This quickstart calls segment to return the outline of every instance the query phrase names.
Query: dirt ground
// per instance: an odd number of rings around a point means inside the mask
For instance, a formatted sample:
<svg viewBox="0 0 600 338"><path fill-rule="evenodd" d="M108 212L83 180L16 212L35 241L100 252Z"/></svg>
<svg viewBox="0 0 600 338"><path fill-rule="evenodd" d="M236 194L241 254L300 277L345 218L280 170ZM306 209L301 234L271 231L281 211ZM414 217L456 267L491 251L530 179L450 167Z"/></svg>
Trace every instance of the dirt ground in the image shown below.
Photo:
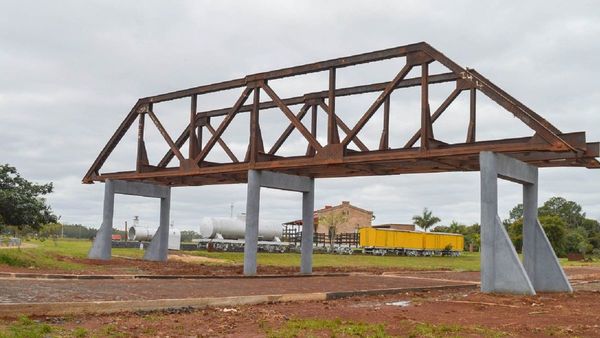
<svg viewBox="0 0 600 338"><path fill-rule="evenodd" d="M532 297L482 294L476 291L443 291L409 292L397 295L358 297L336 300L315 302L285 303L198 310L189 309L112 315L80 316L65 318L36 318L39 322L48 323L67 332L86 332L91 335L108 336L172 337L183 336L197 336L210 337L219 336L244 337L285 336L291 332L285 330L292 324L307 320L351 322L382 325L386 333L392 336L436 337L441 336L479 337L484 336L545 337L552 336L575 337L600 337L600 283L588 283L585 290L579 290L572 294L543 294ZM317 328L313 330L293 331L302 336L331 336L331 331ZM399 301L406 301L406 306L389 305Z"/></svg>
<svg viewBox="0 0 600 338"><path fill-rule="evenodd" d="M164 311L129 313L106 315L80 315L65 317L45 317L33 318L36 325L50 325L54 331L67 336L110 336L161 337L200 336L206 337L225 336L233 337L294 336L365 336L356 325L374 325L390 336L431 337L445 336L452 337L510 336L517 337L600 337L600 267L569 267L564 268L576 291L572 294L559 294L543 293L536 296L523 296L482 294L474 289L423 291L381 296L366 296L315 302L282 303L197 310L189 309L169 309ZM191 275L240 275L243 267L191 263L173 260L163 263L116 258L108 262L82 260L108 268L95 271L93 267L83 273L125 273L122 266L133 267L128 273ZM471 282L479 280L479 272L431 271L404 271L396 269L348 269L326 268L316 272L353 272L362 271L366 274L383 275L386 281L382 286L402 280L402 284L424 286L449 282ZM158 296L174 288L179 295L194 295L207 285L201 280L159 280L158 287L148 287L146 296ZM96 280L100 293L127 298L130 290L124 286L131 281ZM284 274L297 272L295 268L259 267L259 274ZM214 285L227 293L252 291L215 280ZM58 293L59 299L48 301L60 301L78 292L66 287ZM270 291L278 291L277 277L260 287ZM29 281L40 293L51 281ZM14 320L0 319L0 331L16 325ZM321 279L336 277L312 277L314 282L305 291L318 286ZM8 290L6 285L19 285L20 281L12 279L12 284L0 284L4 295ZM353 288L361 286L341 281L340 285ZM290 288L295 289L302 286L301 278L296 278L297 283ZM335 331L338 326L346 327L346 331ZM26 269L14 272L42 272ZM366 283L356 278L355 283ZM373 335L384 336L378 331Z"/></svg>
<svg viewBox="0 0 600 338"><path fill-rule="evenodd" d="M221 263L221 260L187 255L170 255L168 262L157 262L119 257L114 257L107 261L62 257L56 259L82 264L84 268L80 270L67 270L17 267L4 266L0 267L0 272L53 274L60 273L84 275L107 275L130 274L155 275L204 275L208 276L243 275L243 266L239 264L214 264ZM400 271L396 268L354 267L318 267L313 269L316 272L361 272L378 273ZM299 267L286 267L264 266L258 265L258 274L293 274L299 272Z"/></svg>

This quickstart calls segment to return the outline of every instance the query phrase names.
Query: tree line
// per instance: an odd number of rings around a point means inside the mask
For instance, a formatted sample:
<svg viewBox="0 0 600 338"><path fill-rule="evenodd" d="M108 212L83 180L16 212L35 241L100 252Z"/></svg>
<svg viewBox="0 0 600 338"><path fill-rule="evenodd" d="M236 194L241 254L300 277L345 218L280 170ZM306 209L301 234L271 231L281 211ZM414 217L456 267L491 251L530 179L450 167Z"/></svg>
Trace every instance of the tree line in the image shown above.
<svg viewBox="0 0 600 338"><path fill-rule="evenodd" d="M580 253L586 255L600 256L600 223L596 219L587 218L580 205L574 201L570 201L562 197L551 197L538 208L538 218L557 256L564 257L570 253ZM465 251L472 247L478 251L480 244L480 225L476 223L469 226L454 221L448 226L433 226L441 221L433 215L431 211L425 208L422 215L413 216L414 223L426 231L431 227L433 232L442 232L462 234L465 238ZM517 251L521 253L523 242L523 205L518 203L509 213L509 217L503 221L503 225L506 229Z"/></svg>

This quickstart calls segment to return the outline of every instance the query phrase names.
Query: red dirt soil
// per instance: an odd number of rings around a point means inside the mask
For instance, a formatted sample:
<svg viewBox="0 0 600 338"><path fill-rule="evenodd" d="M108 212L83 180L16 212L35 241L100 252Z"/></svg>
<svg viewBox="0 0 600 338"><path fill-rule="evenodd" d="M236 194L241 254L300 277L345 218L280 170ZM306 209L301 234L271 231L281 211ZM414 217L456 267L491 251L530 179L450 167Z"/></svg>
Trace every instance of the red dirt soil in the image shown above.
<svg viewBox="0 0 600 338"><path fill-rule="evenodd" d="M286 303L236 307L229 309L217 308L194 311L178 310L148 313L90 316L81 316L70 318L39 318L43 321L54 323L68 330L83 326L91 334L106 334L108 328L135 336L198 336L263 337L272 329L278 329L292 319L338 319L367 323L383 324L390 335L406 336L412 333L421 336L414 328L423 322L432 325L446 325L436 336L445 332L450 336L466 336L477 337L502 333L520 337L574 336L587 337L598 337L600 333L600 285L596 284L596 291L579 291L573 294L543 294L536 296L515 296L482 294L475 291L445 291L411 292L395 295L360 297L318 302ZM400 300L411 301L407 307L385 305ZM316 336L329 336L326 332Z"/></svg>

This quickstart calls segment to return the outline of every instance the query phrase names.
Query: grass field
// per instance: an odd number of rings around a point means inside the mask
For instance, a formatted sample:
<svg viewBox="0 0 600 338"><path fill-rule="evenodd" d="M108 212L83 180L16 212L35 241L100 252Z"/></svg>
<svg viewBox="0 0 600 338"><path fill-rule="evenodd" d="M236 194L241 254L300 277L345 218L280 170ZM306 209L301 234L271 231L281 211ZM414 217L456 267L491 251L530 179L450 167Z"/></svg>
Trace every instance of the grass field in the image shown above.
<svg viewBox="0 0 600 338"><path fill-rule="evenodd" d="M314 267L363 267L426 270L447 269L459 271L479 271L479 253L464 253L458 257L414 257L392 256L350 255L315 254L313 260ZM85 258L91 245L91 241L85 240L65 240L28 241L35 247L16 249L0 249L0 268L4 266L27 267L63 270L86 270L86 264L69 261L63 258ZM300 262L300 255L295 253L258 253L258 265L285 267L290 266L298 266ZM183 251L184 254L223 259L226 263L211 263L214 264L243 264L243 253L230 252ZM141 258L144 252L138 249L112 249L113 255L135 258ZM564 266L600 266L600 262L569 262L564 259L559 259Z"/></svg>

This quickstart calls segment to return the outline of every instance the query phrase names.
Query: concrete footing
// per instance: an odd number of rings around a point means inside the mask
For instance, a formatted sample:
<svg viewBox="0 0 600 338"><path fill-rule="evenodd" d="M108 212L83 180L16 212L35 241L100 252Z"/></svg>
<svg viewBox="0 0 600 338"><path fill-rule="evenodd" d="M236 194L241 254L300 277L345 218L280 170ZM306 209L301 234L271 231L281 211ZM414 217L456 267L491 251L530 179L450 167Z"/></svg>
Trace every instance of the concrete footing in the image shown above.
<svg viewBox="0 0 600 338"><path fill-rule="evenodd" d="M246 224L244 254L244 275L248 276L255 275L257 271L257 257L260 199L260 187L300 192L302 193L303 209L302 216L303 222L301 252L301 273L308 274L312 273L312 260L314 223L314 179L308 177L298 176L266 171L248 170L248 177L247 199L246 214Z"/></svg>
<svg viewBox="0 0 600 338"><path fill-rule="evenodd" d="M507 156L490 152L480 152L481 187L481 292L517 293L534 295L538 291L572 292L571 286L537 218L538 168ZM523 237L523 252L524 262L522 263L507 233L498 216L498 196L497 181L498 177L523 185L524 214Z"/></svg>
<svg viewBox="0 0 600 338"><path fill-rule="evenodd" d="M105 187L103 217L103 222L96 235L91 249L88 254L88 258L95 259L107 260L111 258L111 247L114 210L114 198L115 194L120 194L156 198L160 198L160 222L159 227L144 255L144 259L156 261L166 261L168 253L168 242L170 211L170 187L146 183L115 180L106 180Z"/></svg>

